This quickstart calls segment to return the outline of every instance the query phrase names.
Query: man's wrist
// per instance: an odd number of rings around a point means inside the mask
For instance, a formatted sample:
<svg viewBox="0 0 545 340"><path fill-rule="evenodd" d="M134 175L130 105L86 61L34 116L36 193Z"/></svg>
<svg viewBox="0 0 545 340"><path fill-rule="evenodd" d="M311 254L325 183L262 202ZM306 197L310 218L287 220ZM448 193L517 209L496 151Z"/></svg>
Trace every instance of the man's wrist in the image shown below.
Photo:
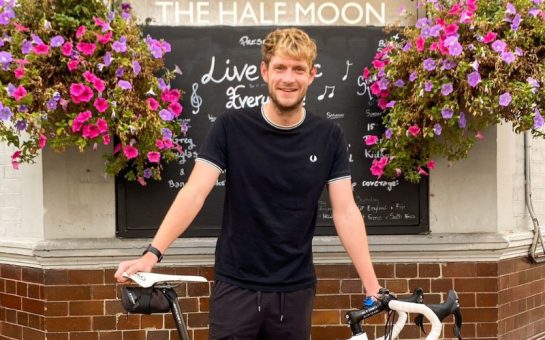
<svg viewBox="0 0 545 340"><path fill-rule="evenodd" d="M156 256L157 258L157 263L162 261L161 260L163 259L163 255L161 251L150 244L149 244L142 254L143 255L147 255L145 254L150 253Z"/></svg>

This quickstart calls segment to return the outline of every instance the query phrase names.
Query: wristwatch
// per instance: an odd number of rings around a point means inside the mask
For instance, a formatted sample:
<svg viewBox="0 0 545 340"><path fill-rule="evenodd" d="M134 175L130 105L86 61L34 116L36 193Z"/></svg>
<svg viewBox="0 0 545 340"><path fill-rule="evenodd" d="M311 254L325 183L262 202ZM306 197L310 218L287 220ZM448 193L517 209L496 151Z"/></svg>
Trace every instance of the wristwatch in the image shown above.
<svg viewBox="0 0 545 340"><path fill-rule="evenodd" d="M150 244L149 244L142 254L143 255L144 255L149 252L155 255L158 259L157 263L158 262L161 262L162 258L163 260L163 256L162 254L158 249L154 247Z"/></svg>

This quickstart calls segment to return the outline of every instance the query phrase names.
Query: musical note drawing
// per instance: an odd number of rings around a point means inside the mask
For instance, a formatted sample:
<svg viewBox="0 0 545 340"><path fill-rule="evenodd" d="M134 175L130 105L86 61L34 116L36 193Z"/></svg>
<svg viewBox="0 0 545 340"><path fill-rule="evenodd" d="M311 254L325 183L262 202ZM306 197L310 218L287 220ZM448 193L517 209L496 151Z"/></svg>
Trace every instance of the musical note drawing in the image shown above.
<svg viewBox="0 0 545 340"><path fill-rule="evenodd" d="M190 99L191 103L191 106L195 109L191 111L194 114L198 114L201 106L202 104L202 97L197 94L198 87L198 83L193 83L192 88L192 94Z"/></svg>
<svg viewBox="0 0 545 340"><path fill-rule="evenodd" d="M332 90L331 91L328 95L328 98L332 98L334 96L335 86L326 85L324 93L318 96L317 99L318 100L320 101L324 99L325 95L328 93L328 89Z"/></svg>
<svg viewBox="0 0 545 340"><path fill-rule="evenodd" d="M352 64L353 66L353 63L348 60L346 60L346 72L344 76L342 77L342 81L345 81L347 78L349 69Z"/></svg>

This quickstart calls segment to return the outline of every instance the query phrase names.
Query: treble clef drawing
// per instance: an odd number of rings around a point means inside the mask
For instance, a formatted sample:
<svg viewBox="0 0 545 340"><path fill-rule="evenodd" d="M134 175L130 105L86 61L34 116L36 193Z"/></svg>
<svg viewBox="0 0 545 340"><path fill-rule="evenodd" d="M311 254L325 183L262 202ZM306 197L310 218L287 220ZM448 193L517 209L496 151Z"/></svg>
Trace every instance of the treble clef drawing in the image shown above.
<svg viewBox="0 0 545 340"><path fill-rule="evenodd" d="M191 101L191 105L194 109L192 111L193 114L198 114L201 106L202 104L202 97L197 94L198 87L198 83L193 83L192 88L192 94L190 99Z"/></svg>

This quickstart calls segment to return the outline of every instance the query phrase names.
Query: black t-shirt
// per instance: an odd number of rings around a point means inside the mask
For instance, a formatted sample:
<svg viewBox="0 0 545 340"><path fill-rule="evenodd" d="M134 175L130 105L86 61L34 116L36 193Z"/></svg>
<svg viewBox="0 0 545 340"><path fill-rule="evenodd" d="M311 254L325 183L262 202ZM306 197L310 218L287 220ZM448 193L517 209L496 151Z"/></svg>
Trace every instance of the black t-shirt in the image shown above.
<svg viewBox="0 0 545 340"><path fill-rule="evenodd" d="M216 249L216 279L249 289L261 291L290 291L313 286L316 281L312 259L312 238L315 226L318 200L326 183L350 177L347 149L342 130L337 124L316 115L307 113L301 123L294 127L284 128L276 126L263 115L259 108L228 111L218 117L210 131L200 151L197 161L205 162L226 172L226 192L222 226Z"/></svg>

